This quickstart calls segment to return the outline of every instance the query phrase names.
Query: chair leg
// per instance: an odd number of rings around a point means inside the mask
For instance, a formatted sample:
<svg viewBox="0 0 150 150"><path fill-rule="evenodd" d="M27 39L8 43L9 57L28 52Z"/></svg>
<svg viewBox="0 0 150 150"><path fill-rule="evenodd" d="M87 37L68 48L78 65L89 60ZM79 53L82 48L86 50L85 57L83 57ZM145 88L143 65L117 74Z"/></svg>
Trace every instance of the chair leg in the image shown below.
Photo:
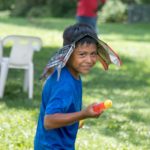
<svg viewBox="0 0 150 150"><path fill-rule="evenodd" d="M29 81L28 79L29 85L28 83L29 87L29 99L32 99L33 97L33 87L34 73L34 68L33 64L30 64L29 71Z"/></svg>
<svg viewBox="0 0 150 150"><path fill-rule="evenodd" d="M1 65L0 79L0 98L3 98L5 85L7 77L8 71L8 63L4 62L2 62Z"/></svg>
<svg viewBox="0 0 150 150"><path fill-rule="evenodd" d="M26 68L24 77L23 90L25 92L27 92L28 88L29 84L28 86L29 78L29 69L28 71Z"/></svg>

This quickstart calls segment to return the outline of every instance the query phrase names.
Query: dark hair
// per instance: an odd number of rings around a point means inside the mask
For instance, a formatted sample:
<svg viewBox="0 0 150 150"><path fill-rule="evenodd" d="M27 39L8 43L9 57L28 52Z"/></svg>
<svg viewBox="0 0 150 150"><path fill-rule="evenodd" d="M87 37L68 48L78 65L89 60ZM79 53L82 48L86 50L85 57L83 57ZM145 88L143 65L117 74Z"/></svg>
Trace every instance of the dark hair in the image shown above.
<svg viewBox="0 0 150 150"><path fill-rule="evenodd" d="M65 30L63 34L63 46L70 44L76 41L77 41L76 44L76 45L85 43L85 42L89 44L93 43L97 45L97 41L94 39L98 39L97 35L94 29L90 26L86 24L77 23L77 24L70 26L67 28ZM82 38L78 40L77 40L78 38L84 36L82 35L86 35L86 36L85 36ZM87 35L93 35L91 36L95 37L93 38L90 36Z"/></svg>

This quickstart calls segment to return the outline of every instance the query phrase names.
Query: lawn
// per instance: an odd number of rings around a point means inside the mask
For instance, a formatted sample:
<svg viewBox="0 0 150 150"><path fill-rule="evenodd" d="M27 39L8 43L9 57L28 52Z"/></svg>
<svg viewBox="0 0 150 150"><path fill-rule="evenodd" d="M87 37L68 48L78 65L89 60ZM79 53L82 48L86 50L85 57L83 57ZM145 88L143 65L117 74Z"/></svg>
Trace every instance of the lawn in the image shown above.
<svg viewBox="0 0 150 150"><path fill-rule="evenodd" d="M87 119L83 128L79 130L76 143L76 149L79 150L135 150L149 150L150 148L150 101L150 35L149 24L106 24L102 23L98 25L101 34L99 36L109 44L117 51L121 58L123 64L120 69L110 65L109 71L104 71L98 62L89 75L82 76L83 82L83 103L84 107L91 103L103 101L108 98L113 101L113 107L103 113L101 117L97 119ZM35 73L34 88L34 98L32 101L27 98L27 93L23 93L22 88L23 71L18 71L10 70L6 86L4 98L0 100L0 150L33 150L33 142L41 98L41 93L43 82L38 80L43 68L52 54L62 45L62 34L65 27L75 22L73 19L56 19L52 18L38 19L30 18L26 19L18 18L12 18L0 16L0 38L10 34L15 34L32 35L40 37L43 41L43 47L41 51L34 54ZM9 51L9 47L5 47L4 55L8 55Z"/></svg>

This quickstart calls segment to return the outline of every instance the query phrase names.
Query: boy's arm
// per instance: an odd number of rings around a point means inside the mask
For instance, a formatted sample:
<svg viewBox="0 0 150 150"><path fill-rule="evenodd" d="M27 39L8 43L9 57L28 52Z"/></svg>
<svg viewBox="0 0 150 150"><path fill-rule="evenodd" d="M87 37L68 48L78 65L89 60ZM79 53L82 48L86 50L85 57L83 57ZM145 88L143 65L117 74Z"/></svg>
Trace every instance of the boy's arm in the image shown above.
<svg viewBox="0 0 150 150"><path fill-rule="evenodd" d="M80 120L87 118L94 118L99 117L99 115L103 112L99 112L99 113L93 111L93 105L95 104L93 104L89 106L85 109L79 112L71 113L61 114L63 113L58 113L50 115L45 115L44 120L44 125L45 129L46 129L49 130L47 129L59 128L64 126L69 125L73 123L78 122Z"/></svg>

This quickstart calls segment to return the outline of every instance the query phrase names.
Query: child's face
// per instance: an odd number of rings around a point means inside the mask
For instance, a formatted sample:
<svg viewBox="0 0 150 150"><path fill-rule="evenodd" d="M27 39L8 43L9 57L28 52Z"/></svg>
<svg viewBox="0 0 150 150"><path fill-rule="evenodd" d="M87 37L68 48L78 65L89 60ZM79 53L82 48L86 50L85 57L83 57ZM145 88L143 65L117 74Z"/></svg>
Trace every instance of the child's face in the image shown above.
<svg viewBox="0 0 150 150"><path fill-rule="evenodd" d="M76 47L69 60L67 64L67 66L70 71L75 78L78 78L80 73L83 74L87 74L94 65L96 63L97 57L97 48L95 44L91 44L85 43L84 44L80 44Z"/></svg>

